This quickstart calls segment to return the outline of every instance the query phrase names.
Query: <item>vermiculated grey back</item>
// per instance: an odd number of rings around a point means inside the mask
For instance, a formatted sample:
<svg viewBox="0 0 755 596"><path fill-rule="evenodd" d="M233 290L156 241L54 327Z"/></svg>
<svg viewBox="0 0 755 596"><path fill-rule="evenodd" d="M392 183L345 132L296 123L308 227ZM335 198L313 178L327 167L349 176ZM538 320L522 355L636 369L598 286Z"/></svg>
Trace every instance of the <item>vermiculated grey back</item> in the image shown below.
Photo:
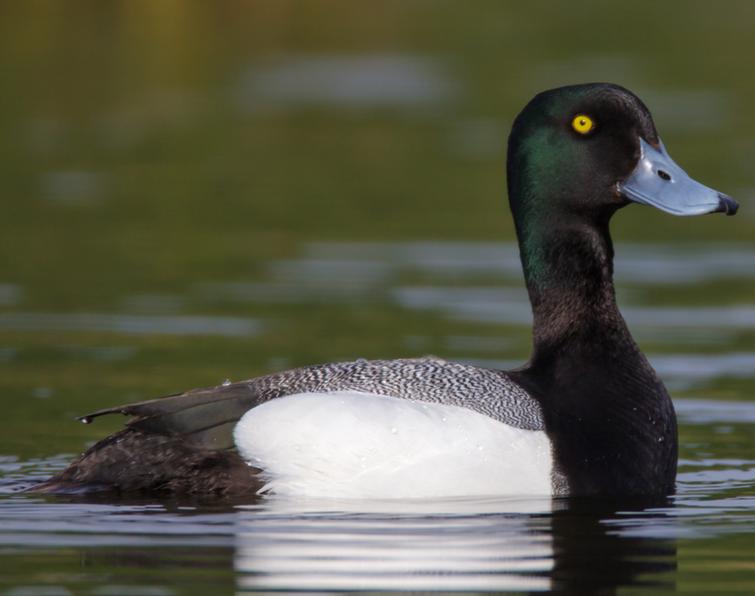
<svg viewBox="0 0 755 596"><path fill-rule="evenodd" d="M280 396L306 392L323 392L348 390L464 407L488 416L511 426L527 430L540 430L544 428L540 405L503 372L452 362L430 357L416 359L368 360L327 364L297 369L246 381L260 397L260 401Z"/></svg>

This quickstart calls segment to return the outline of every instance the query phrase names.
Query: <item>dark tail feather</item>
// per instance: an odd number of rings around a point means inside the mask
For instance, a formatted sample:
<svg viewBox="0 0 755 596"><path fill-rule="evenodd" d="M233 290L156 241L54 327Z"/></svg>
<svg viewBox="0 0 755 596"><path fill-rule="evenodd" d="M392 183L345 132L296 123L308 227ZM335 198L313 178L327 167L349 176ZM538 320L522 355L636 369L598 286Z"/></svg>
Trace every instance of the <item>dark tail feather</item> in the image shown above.
<svg viewBox="0 0 755 596"><path fill-rule="evenodd" d="M156 399L99 410L78 419L87 424L99 416L118 413L135 417L125 426L149 434L180 435L195 448L206 449L227 449L233 446L232 430L235 424L243 414L260 401L259 395L248 381L204 389L200 389Z"/></svg>
<svg viewBox="0 0 755 596"><path fill-rule="evenodd" d="M33 492L79 494L103 491L125 493L173 493L231 495L254 495L261 485L254 469L249 467L233 449L233 428L244 413L271 395L261 391L250 382L240 382L104 409L79 418L87 424L99 416L118 413L133 417L122 430L96 443L66 469L46 482L28 489Z"/></svg>

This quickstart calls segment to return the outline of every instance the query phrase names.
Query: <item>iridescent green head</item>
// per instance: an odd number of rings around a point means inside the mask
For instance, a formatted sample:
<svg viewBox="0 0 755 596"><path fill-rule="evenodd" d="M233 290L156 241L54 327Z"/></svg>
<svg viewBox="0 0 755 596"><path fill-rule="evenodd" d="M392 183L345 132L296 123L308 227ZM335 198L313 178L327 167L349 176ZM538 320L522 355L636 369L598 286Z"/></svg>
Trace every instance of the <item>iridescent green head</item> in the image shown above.
<svg viewBox="0 0 755 596"><path fill-rule="evenodd" d="M509 139L508 162L509 199L523 251L536 260L537 248L549 231L564 223L604 226L617 209L631 202L643 203L677 215L693 215L716 212L735 213L738 205L732 199L693 180L669 157L659 137L649 110L637 96L620 86L603 83L595 83L558 88L540 93L531 100L515 120Z"/></svg>

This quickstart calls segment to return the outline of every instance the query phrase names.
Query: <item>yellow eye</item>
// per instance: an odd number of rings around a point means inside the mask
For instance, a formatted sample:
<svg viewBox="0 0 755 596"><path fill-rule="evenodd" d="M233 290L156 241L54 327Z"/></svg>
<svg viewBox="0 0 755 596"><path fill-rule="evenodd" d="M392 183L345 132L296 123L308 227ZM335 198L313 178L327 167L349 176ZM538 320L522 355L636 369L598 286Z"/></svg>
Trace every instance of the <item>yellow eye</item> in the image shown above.
<svg viewBox="0 0 755 596"><path fill-rule="evenodd" d="M578 114L572 121L572 127L578 134L586 135L594 129L595 125L592 119L586 115L582 114Z"/></svg>

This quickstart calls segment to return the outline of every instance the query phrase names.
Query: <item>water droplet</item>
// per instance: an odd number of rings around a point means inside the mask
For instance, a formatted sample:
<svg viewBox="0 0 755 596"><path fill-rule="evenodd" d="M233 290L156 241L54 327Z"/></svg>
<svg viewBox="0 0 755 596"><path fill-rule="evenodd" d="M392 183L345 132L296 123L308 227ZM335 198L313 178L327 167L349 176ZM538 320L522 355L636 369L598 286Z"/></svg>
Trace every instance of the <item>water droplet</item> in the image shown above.
<svg viewBox="0 0 755 596"><path fill-rule="evenodd" d="M89 424L93 421L92 420L90 417L86 416L80 418L80 422L84 424Z"/></svg>
<svg viewBox="0 0 755 596"><path fill-rule="evenodd" d="M230 380L231 379L226 378L222 383L222 386L227 386L232 384Z"/></svg>
<svg viewBox="0 0 755 596"><path fill-rule="evenodd" d="M660 443L664 441L664 436L663 438L662 436L658 438L658 442Z"/></svg>
<svg viewBox="0 0 755 596"><path fill-rule="evenodd" d="M447 417L445 416L443 416L441 420L443 421L441 422L445 422L443 423L447 422Z"/></svg>

